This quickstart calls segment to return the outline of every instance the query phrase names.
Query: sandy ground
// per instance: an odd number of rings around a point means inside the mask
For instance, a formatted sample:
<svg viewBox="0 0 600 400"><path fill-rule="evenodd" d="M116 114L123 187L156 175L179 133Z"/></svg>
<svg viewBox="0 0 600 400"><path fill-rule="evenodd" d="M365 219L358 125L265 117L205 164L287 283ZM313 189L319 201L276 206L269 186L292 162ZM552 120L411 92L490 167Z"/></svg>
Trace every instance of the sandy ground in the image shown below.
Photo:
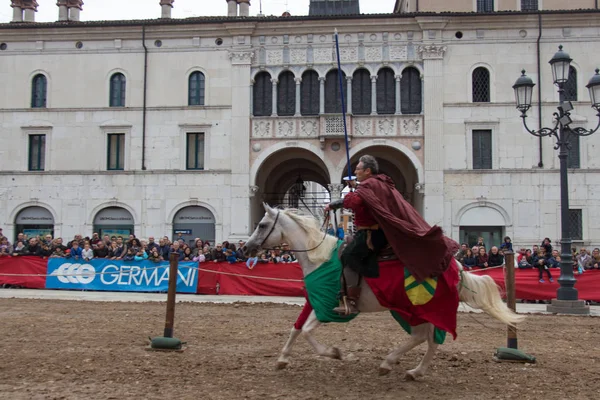
<svg viewBox="0 0 600 400"><path fill-rule="evenodd" d="M331 324L316 331L317 340L340 347L345 358L341 361L319 358L301 337L294 350L290 366L284 371L275 370L276 359L300 310L297 306L275 305L245 305L177 304L175 335L189 344L183 353L147 352L148 336L162 336L166 305L159 303L113 303L42 300L2 299L0 303L0 398L7 399L394 399L402 398L413 399L596 399L600 397L600 319L596 317L533 315L519 328L519 348L539 358L537 364L499 364L490 360L495 348L506 344L505 327L486 316L461 313L459 317L459 338L442 345L427 375L414 383L403 379L404 371L415 367L426 348L420 347L404 355L392 373L383 377L378 377L378 367L385 354L407 337L388 313L361 316L349 325Z"/></svg>

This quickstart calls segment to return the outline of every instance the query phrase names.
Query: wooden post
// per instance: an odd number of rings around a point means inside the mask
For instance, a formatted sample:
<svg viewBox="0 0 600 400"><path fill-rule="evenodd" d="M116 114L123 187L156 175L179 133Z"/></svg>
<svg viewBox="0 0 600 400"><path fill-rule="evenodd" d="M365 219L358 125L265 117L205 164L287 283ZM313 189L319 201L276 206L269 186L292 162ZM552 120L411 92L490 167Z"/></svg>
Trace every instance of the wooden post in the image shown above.
<svg viewBox="0 0 600 400"><path fill-rule="evenodd" d="M506 273L505 276L505 283L507 299L507 306L516 313L516 299L515 276L514 257L514 253L509 251L504 252ZM516 327L508 326L507 337L507 347L513 349L518 349L517 335L517 331Z"/></svg>
<svg viewBox="0 0 600 400"><path fill-rule="evenodd" d="M166 320L164 332L164 337L171 338L173 337L174 320L175 312L176 289L178 270L178 266L179 254L175 252L170 253L169 261L170 261L168 294L167 299L167 305Z"/></svg>

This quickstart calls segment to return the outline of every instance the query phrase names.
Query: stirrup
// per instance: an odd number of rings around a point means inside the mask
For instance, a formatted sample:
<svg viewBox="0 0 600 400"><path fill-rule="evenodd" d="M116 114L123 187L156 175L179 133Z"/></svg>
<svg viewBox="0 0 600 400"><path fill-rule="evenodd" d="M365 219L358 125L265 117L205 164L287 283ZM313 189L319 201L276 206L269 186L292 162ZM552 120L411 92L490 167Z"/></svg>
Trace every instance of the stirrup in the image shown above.
<svg viewBox="0 0 600 400"><path fill-rule="evenodd" d="M343 295L339 306L333 309L333 311L342 316L347 316L351 315L358 314L358 312L351 312L353 311L350 306L348 301L348 297ZM355 305L354 310L358 311Z"/></svg>

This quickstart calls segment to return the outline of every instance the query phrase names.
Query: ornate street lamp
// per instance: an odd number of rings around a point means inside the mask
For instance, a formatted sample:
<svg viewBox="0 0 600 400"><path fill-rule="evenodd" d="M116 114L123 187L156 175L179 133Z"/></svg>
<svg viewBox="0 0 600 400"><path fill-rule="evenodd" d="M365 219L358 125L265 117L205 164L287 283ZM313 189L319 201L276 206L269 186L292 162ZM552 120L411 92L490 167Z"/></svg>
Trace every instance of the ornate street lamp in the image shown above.
<svg viewBox="0 0 600 400"><path fill-rule="evenodd" d="M559 45L559 50L549 62L552 68L554 83L558 88L560 104L557 112L554 113L555 125L551 128L542 128L536 131L529 128L526 121L526 113L531 106L534 83L523 71L513 87L515 94L517 108L521 113L524 127L531 134L537 137L551 136L555 138L557 142L555 148L559 151L560 169L561 205L561 273L558 281L560 286L557 292L557 296L547 308L549 312L555 312L577 314L589 314L589 308L582 301L578 300L578 293L574 286L576 282L573 272L571 249L572 242L569 215L568 182L567 165L569 145L569 137L574 136L588 136L596 132L600 127L600 76L598 68L587 86L589 90L592 106L597 112L599 122L596 128L592 130L587 130L581 127L569 127L573 120L569 117L573 107L571 102L565 100L564 86L568 80L571 58Z"/></svg>

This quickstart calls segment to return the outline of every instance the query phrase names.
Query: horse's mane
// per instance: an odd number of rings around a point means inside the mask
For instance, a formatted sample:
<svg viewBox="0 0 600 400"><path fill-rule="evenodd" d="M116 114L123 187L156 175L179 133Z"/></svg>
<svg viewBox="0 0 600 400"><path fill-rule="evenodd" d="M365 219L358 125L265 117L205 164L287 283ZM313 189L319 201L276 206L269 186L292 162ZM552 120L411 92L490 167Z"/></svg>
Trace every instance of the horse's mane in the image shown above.
<svg viewBox="0 0 600 400"><path fill-rule="evenodd" d="M307 237L306 249L310 249L317 247L316 249L308 252L307 254L310 262L317 266L317 267L330 260L332 252L337 243L337 239L331 235L327 235L321 231L318 220L312 217L297 215L296 210L286 209L282 212L299 225L299 227L306 233Z"/></svg>

